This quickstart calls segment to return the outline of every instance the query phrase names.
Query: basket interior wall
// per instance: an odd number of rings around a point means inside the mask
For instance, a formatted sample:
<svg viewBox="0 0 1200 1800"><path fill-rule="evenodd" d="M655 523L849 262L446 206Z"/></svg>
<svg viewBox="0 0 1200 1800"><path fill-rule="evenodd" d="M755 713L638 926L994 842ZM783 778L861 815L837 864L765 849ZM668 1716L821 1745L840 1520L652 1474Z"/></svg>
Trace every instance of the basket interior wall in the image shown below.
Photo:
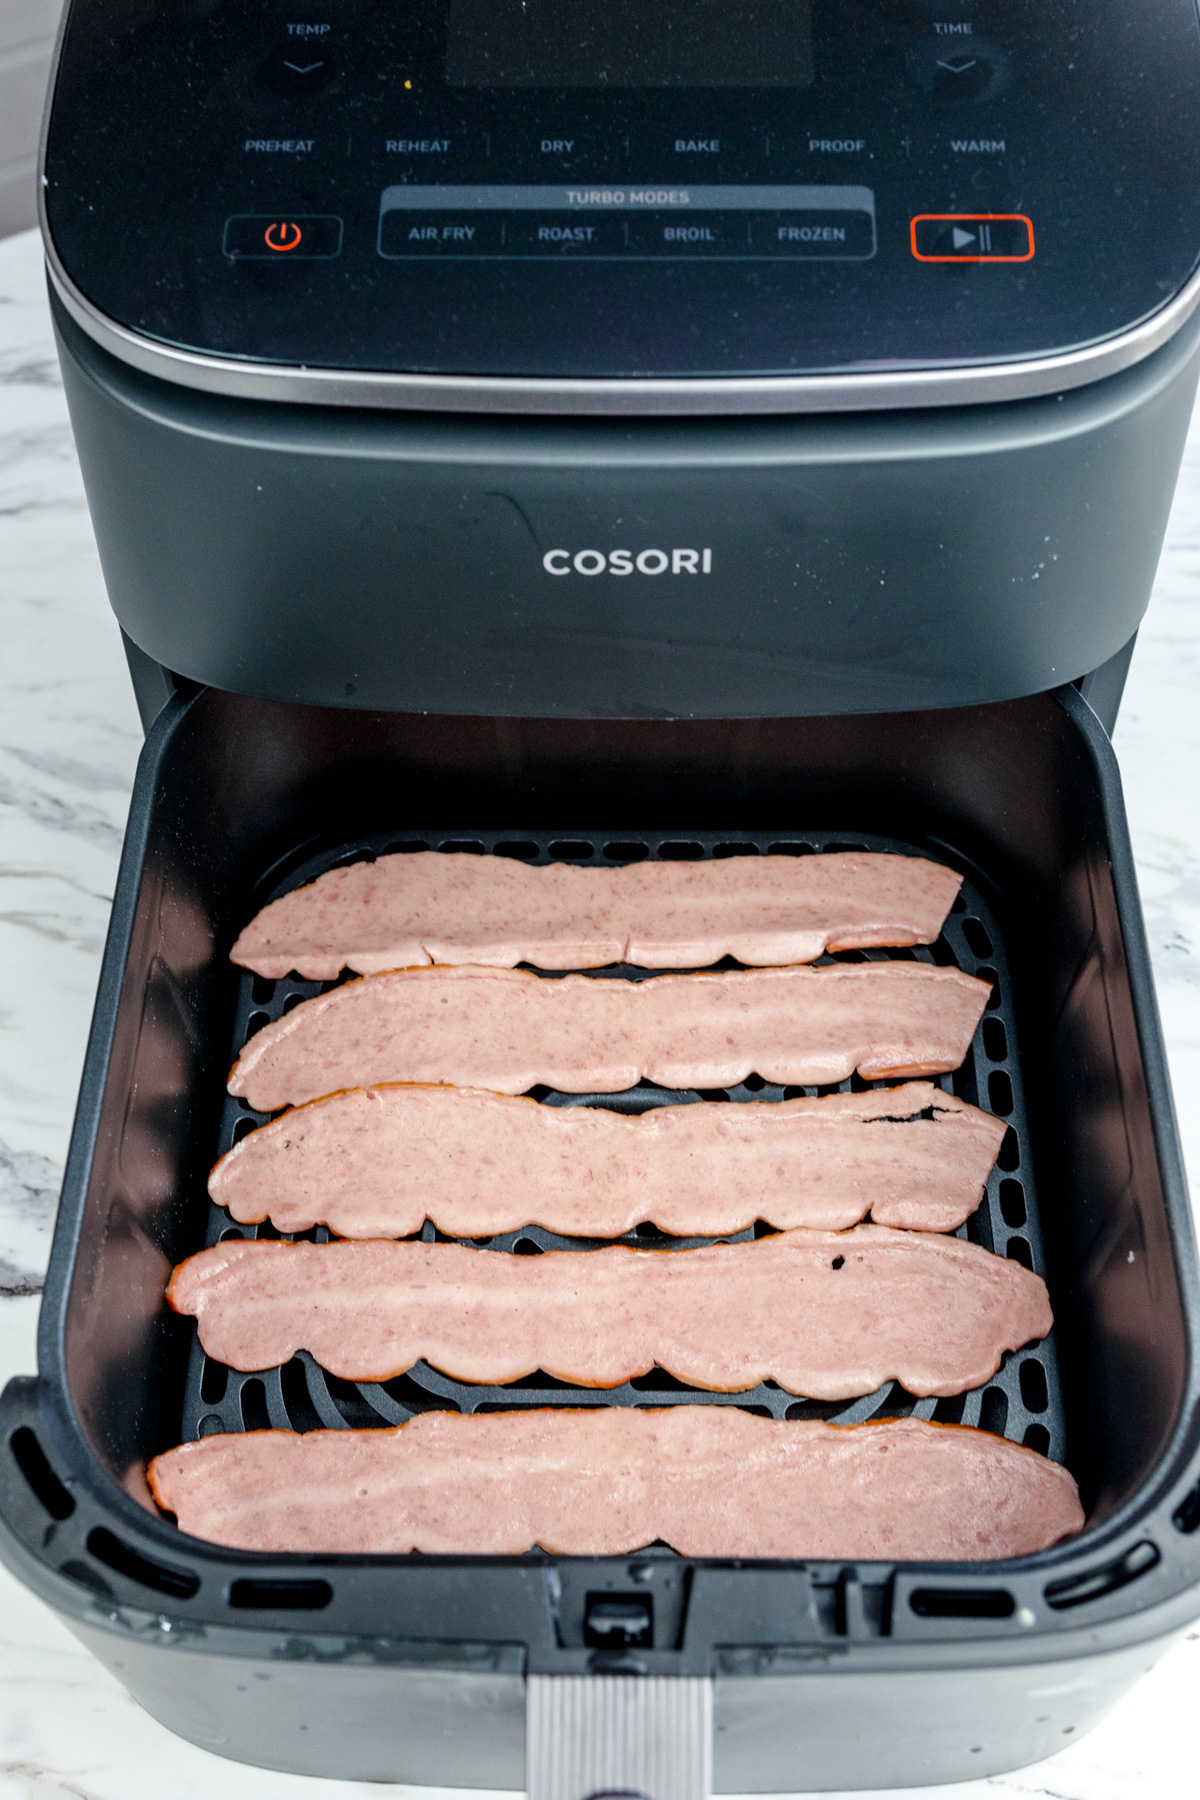
<svg viewBox="0 0 1200 1800"><path fill-rule="evenodd" d="M782 721L596 723L430 718L305 708L208 692L199 695L171 737L145 825L147 853L106 1081L83 1105L94 1107L98 1129L83 1219L62 1304L43 1313L42 1372L64 1360L69 1394L97 1456L128 1491L147 1457L179 1439L191 1325L166 1314L161 1296L171 1264L203 1243L208 1206L204 1182L217 1139L239 978L225 956L234 933L288 871L327 848L388 829L410 837L431 820L445 831L550 832L585 821L618 837L635 832L877 834L942 854L965 869L997 917L1011 960L1014 1010L1059 1346L1067 1455L1093 1519L1102 1518L1138 1489L1166 1443L1179 1412L1188 1356L1179 1285L1119 925L1099 781L1085 742L1051 696L956 712Z"/></svg>

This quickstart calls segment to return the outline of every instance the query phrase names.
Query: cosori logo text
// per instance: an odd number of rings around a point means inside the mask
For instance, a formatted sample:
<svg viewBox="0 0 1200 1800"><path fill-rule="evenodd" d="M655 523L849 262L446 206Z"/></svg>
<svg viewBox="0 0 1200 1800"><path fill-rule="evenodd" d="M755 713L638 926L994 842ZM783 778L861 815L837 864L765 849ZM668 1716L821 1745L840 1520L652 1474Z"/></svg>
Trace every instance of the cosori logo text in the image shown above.
<svg viewBox="0 0 1200 1800"><path fill-rule="evenodd" d="M553 576L566 576L573 572L588 577L601 575L628 576L637 573L650 576L665 574L710 574L713 566L711 549L675 548L669 551L651 547L638 552L617 548L606 553L595 549L584 549L573 553L565 549L551 549L542 558L543 568Z"/></svg>

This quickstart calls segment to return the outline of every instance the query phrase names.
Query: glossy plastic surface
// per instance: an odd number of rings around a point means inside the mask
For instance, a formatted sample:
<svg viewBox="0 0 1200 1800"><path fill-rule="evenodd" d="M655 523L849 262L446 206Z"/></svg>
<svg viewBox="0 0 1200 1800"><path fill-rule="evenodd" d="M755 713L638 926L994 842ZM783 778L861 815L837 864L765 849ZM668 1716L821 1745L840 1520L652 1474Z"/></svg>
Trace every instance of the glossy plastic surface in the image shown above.
<svg viewBox="0 0 1200 1800"><path fill-rule="evenodd" d="M1193 174L1194 115L1200 100L1200 27L1194 0L989 0L940 12L902 0L854 0L812 7L811 61L803 8L766 0L710 0L686 10L690 32L648 31L644 9L587 9L426 0L399 10L378 0L346 0L329 20L298 21L283 3L74 0L63 48L46 158L48 228L68 276L107 317L161 342L233 358L330 368L531 376L794 374L1026 358L1100 341L1149 316L1181 288L1200 256L1200 203Z"/></svg>
<svg viewBox="0 0 1200 1800"><path fill-rule="evenodd" d="M1137 630L1151 590L1196 388L1200 315L1138 367L1067 394L1007 405L839 417L635 422L448 417L281 405L198 394L135 372L104 353L55 307L64 379L110 599L125 632L154 661L191 680L235 691L344 707L540 717L765 717L965 705L1039 691L1082 676L1115 655Z"/></svg>

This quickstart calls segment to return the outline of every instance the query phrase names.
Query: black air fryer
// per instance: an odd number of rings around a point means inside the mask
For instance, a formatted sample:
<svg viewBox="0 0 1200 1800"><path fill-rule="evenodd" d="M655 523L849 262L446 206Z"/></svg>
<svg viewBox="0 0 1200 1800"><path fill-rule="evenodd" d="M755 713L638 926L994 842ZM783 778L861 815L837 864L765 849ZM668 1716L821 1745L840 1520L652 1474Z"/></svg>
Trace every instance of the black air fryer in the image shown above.
<svg viewBox="0 0 1200 1800"><path fill-rule="evenodd" d="M1192 0L478 0L342 1L324 11L232 0L73 0L61 42L44 154L44 223L63 370L102 558L149 734L137 782L42 1316L39 1377L9 1384L0 1439L0 1549L156 1718L221 1754L286 1770L362 1779L527 1789L534 1800L887 1786L982 1777L1048 1755L1091 1726L1200 1611L1200 1278L1115 762L1107 737L1155 570L1200 366L1200 17ZM985 975L994 996L964 1067L944 1084L1009 1125L970 1238L1046 1275L1058 1324L965 1398L917 1401L895 1385L847 1407L784 1393L701 1394L657 1372L607 1392L533 1378L502 1390L466 1388L421 1365L388 1384L337 1382L307 1357L245 1377L208 1360L163 1297L173 1263L238 1228L206 1198L208 1166L262 1117L225 1095L224 1074L250 1033L319 986L235 972L227 950L259 905L341 862L420 848L589 864L853 848L921 850L966 872L962 898L937 945L914 954ZM190 1539L152 1505L143 1471L153 1453L217 1430L387 1427L430 1407L740 1404L777 1418L922 1418L996 1431L1070 1466L1089 1516L1080 1537L1014 1562L911 1565L704 1561L654 1546L623 1558L252 1555ZM623 1109L791 1096L755 1077L727 1092L537 1097ZM532 1227L493 1244L523 1254L571 1242Z"/></svg>

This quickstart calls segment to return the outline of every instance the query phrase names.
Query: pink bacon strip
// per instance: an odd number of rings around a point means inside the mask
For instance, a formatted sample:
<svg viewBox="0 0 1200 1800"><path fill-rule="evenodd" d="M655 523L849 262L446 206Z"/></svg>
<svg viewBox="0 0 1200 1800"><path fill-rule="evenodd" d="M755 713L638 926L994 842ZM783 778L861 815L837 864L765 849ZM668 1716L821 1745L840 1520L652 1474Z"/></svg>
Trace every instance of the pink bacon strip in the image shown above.
<svg viewBox="0 0 1200 1800"><path fill-rule="evenodd" d="M828 949L932 943L961 886L961 875L920 857L863 852L640 864L595 870L562 863L532 867L506 857L427 853L395 854L337 869L267 905L243 930L230 953L233 961L271 978L295 970L309 979L330 979L346 967L365 974L425 963L512 966L524 960L548 969L595 967L622 961L653 968L704 966L730 954L753 966L810 962Z"/></svg>
<svg viewBox="0 0 1200 1800"><path fill-rule="evenodd" d="M763 1419L730 1406L685 1406L653 1411L616 1407L479 1414L426 1413L393 1430L221 1433L156 1456L147 1471L155 1498L189 1535L232 1547L264 1552L348 1553L519 1554L535 1546L565 1555L621 1555L662 1539L684 1556L794 1559L973 1560L1020 1556L1043 1549L1080 1530L1085 1520L1075 1484L1067 1470L1020 1446L981 1431L906 1420L851 1428Z"/></svg>
<svg viewBox="0 0 1200 1800"><path fill-rule="evenodd" d="M295 1235L322 1223L342 1238L403 1237L416 1232L427 1217L449 1237L483 1237L534 1223L568 1236L618 1238L647 1220L678 1236L714 1236L744 1230L760 1218L777 1228L846 1229L870 1213L876 1224L939 1232L954 1230L976 1209L1005 1132L1004 1123L926 1082L913 1082L898 1088L767 1103L665 1106L632 1117L601 1108L543 1106L529 1099L445 1086L394 1085L352 1089L298 1107L242 1139L215 1167L209 1181L209 1196L243 1224L270 1219L279 1231Z"/></svg>
<svg viewBox="0 0 1200 1800"><path fill-rule="evenodd" d="M956 1238L862 1226L845 1233L795 1231L745 1243L672 1252L610 1248L522 1257L457 1245L381 1240L307 1245L239 1240L217 1243L178 1266L167 1291L174 1309L196 1316L205 1353L242 1371L274 1367L304 1348L330 1373L346 1380L385 1381L423 1361L461 1382L507 1383L541 1370L560 1380L608 1388L661 1367L680 1380L713 1391L742 1391L770 1379L792 1393L833 1401L868 1394L895 1379L916 1395L949 1396L980 1386L997 1370L1002 1353L1045 1336L1053 1323L1045 1284L1025 1267Z"/></svg>
<svg viewBox="0 0 1200 1800"><path fill-rule="evenodd" d="M620 1091L646 1077L668 1087L715 1088L738 1083L753 1071L772 1083L819 1085L838 1083L857 1069L866 1079L947 1072L962 1063L989 995L989 984L952 968L909 962L868 963L663 977L638 982L576 975L553 980L514 970L434 967L365 977L301 1004L251 1038L230 1075L229 1090L265 1112L347 1088L393 1082L443 1083L519 1094L541 1082L564 1091Z"/></svg>

